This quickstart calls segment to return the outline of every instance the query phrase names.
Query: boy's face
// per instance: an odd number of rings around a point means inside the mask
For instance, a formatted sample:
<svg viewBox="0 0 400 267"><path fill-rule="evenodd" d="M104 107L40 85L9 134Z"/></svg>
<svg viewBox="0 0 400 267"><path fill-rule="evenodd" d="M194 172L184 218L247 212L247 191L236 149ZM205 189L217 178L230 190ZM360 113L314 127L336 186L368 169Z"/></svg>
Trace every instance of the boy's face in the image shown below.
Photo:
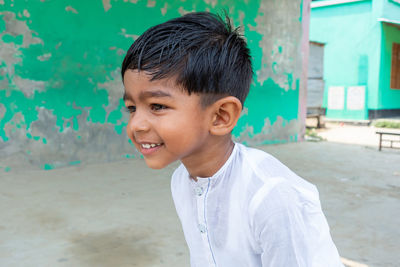
<svg viewBox="0 0 400 267"><path fill-rule="evenodd" d="M179 159L183 162L192 160L197 161L201 156L203 151L207 149L205 145L209 136L209 127L212 116L208 109L201 106L199 95L195 94L190 95L174 84L174 79L166 80L160 80L150 81L150 76L143 71L139 72L135 70L127 70L124 75L124 83L125 89L124 100L126 106L130 112L130 117L127 129L127 134L138 150L142 153L147 164L151 168L157 169L162 168Z"/></svg>

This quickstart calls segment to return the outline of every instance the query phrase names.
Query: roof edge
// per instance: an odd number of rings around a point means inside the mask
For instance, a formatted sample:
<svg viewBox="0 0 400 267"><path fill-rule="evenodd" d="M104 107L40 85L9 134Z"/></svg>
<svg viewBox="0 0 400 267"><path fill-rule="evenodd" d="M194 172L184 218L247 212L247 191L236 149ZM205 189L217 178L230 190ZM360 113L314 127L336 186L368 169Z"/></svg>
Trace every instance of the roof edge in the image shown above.
<svg viewBox="0 0 400 267"><path fill-rule="evenodd" d="M329 6L337 5L341 4L345 4L359 2L368 1L366 0L325 0L327 1L322 1L312 2L310 6L312 7L310 8L315 8Z"/></svg>
<svg viewBox="0 0 400 267"><path fill-rule="evenodd" d="M381 22L392 24L400 25L400 21L387 19L385 18L378 18L377 20Z"/></svg>

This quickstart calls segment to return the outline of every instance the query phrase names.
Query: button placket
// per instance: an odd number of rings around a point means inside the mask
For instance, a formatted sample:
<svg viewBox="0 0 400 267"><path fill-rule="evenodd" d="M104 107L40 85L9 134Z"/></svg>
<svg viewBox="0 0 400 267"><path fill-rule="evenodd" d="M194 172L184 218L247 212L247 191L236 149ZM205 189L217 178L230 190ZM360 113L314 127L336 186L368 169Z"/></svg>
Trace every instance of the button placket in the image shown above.
<svg viewBox="0 0 400 267"><path fill-rule="evenodd" d="M196 186L194 189L197 201L197 214L198 228L201 234L202 232L202 234L206 233L206 229L205 214L205 194L203 194L203 187L200 185L196 185Z"/></svg>
<svg viewBox="0 0 400 267"><path fill-rule="evenodd" d="M195 192L197 196L202 196L203 192L204 192L204 188L201 186L196 186L195 188Z"/></svg>
<svg viewBox="0 0 400 267"><path fill-rule="evenodd" d="M215 266L215 264L211 250L209 239L208 227L206 219L207 214L207 196L208 188L210 184L210 178L201 182L208 182L206 183L199 183L195 185L194 191L196 196L197 208L198 230L201 236L202 242L207 253L207 258L211 266Z"/></svg>
<svg viewBox="0 0 400 267"><path fill-rule="evenodd" d="M207 230L205 225L200 223L199 225L198 223L198 228L200 232L201 233L205 233L206 231Z"/></svg>

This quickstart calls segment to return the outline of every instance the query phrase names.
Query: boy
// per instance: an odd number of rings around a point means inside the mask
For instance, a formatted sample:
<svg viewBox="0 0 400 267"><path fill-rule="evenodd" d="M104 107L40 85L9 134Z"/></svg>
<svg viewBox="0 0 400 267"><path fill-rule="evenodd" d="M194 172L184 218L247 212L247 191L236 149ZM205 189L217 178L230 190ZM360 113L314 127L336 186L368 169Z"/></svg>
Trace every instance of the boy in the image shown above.
<svg viewBox="0 0 400 267"><path fill-rule="evenodd" d="M287 267L298 266L341 266L336 248L331 239L327 222L321 210L318 193L314 186L299 177L274 158L264 152L246 147L231 140L231 132L239 118L253 75L249 51L243 38L231 26L228 17L226 23L218 16L205 12L189 14L150 28L137 39L129 49L123 62L121 72L125 88L124 97L125 105L131 113L126 133L143 156L148 166L158 170L177 160L182 162L173 175L171 185L173 198L189 249L191 266L251 267L256 266Z"/></svg>

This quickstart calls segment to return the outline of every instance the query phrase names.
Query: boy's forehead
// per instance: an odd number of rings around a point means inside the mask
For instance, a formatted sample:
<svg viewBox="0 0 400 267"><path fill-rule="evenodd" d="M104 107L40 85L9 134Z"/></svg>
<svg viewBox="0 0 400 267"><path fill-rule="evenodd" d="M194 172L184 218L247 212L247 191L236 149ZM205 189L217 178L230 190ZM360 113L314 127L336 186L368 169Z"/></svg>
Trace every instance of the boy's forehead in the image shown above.
<svg viewBox="0 0 400 267"><path fill-rule="evenodd" d="M171 88L178 87L176 84L176 79L173 78L153 79L153 77L149 72L143 71L131 70L127 70L124 75L124 80L125 90L128 89L126 88L131 89L130 87L134 87L134 89L137 87L146 88L144 89L150 88L150 89L154 87L161 88Z"/></svg>
<svg viewBox="0 0 400 267"><path fill-rule="evenodd" d="M177 85L175 77L173 77L162 79L152 80L152 76L148 73L144 71L131 70L127 70L124 75L124 100L128 100L133 98L133 96L137 96L142 98L155 97L173 97L180 94L188 94L181 86Z"/></svg>
<svg viewBox="0 0 400 267"><path fill-rule="evenodd" d="M152 72L150 71L140 70L140 71L136 69L128 69L124 74L124 83L126 80L135 81L139 80L141 81L145 81L153 83L158 83L168 85L174 85L178 84L176 83L177 77L173 76L169 76L164 78L155 79L153 78L154 76Z"/></svg>

